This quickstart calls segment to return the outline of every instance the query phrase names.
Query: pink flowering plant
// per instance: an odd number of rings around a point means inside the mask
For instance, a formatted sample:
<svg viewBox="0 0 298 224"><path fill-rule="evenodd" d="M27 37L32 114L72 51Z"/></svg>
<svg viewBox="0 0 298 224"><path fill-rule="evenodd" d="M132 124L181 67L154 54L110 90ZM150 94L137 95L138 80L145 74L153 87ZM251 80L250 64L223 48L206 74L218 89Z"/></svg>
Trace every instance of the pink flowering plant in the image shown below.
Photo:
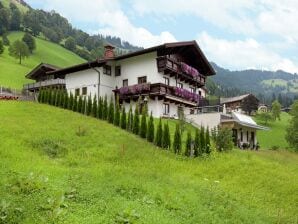
<svg viewBox="0 0 298 224"><path fill-rule="evenodd" d="M191 92L185 89L179 88L180 87L175 87L175 95L185 99L189 101L199 102L200 97L199 96L198 94L194 93Z"/></svg>
<svg viewBox="0 0 298 224"><path fill-rule="evenodd" d="M141 83L143 84L138 84L130 86L125 86L120 88L119 91L120 95L130 95L139 94L141 93L150 91L150 83Z"/></svg>

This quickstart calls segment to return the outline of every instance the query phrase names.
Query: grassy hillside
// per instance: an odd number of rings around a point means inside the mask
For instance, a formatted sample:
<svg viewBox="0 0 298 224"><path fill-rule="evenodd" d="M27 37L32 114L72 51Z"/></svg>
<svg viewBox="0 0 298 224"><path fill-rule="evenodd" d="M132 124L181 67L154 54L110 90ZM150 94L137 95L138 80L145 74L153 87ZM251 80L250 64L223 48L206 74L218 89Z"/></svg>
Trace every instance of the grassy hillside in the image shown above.
<svg viewBox="0 0 298 224"><path fill-rule="evenodd" d="M104 122L69 111L33 103L15 102L0 102L0 128L1 132L0 157L0 208L7 214L7 218L24 220L22 223L73 223L275 223L297 223L298 219L297 199L298 175L298 155L287 152L260 151L256 152L235 150L229 153L215 154L209 159L190 159L178 156L159 149L135 136Z"/></svg>
<svg viewBox="0 0 298 224"><path fill-rule="evenodd" d="M30 82L30 80L25 79L25 75L33 68L37 65L42 62L49 63L61 67L65 67L76 64L86 61L75 54L60 46L51 42L37 38L36 39L36 50L30 57L25 59L22 63L22 65L18 64L18 60L10 56L9 57L8 47L5 48L4 54L0 56L0 64L1 62L0 71L0 85L15 88L21 89L24 84ZM8 37L11 43L18 39L22 39L24 33L20 32L11 32Z"/></svg>
<svg viewBox="0 0 298 224"><path fill-rule="evenodd" d="M282 112L281 115L281 121L277 120L274 122L270 122L265 126L267 126L271 129L268 131L258 131L258 140L262 149L270 149L274 146L279 146L277 147L281 149L285 149L288 147L288 143L285 139L286 129L289 123L289 121L291 117L288 113ZM256 121L261 124L261 121L257 119Z"/></svg>

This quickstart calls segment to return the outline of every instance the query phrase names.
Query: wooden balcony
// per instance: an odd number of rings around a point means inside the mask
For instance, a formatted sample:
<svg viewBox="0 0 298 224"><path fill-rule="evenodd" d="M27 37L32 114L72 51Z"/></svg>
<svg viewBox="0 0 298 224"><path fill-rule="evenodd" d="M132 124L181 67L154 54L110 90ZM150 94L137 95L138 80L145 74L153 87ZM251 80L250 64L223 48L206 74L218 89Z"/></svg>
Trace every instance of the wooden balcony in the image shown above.
<svg viewBox="0 0 298 224"><path fill-rule="evenodd" d="M199 76L195 78L189 74L186 73L182 71L181 64L181 63L174 60L166 56L160 56L162 57L158 57L157 60L158 72L162 72L166 75L168 75L171 77L175 77L180 80L198 87L199 88L205 85L206 79L207 78L200 74Z"/></svg>
<svg viewBox="0 0 298 224"><path fill-rule="evenodd" d="M47 80L34 83L26 84L23 87L23 89L31 91L36 90L43 87L64 87L65 85L65 80L63 79L49 79L51 80Z"/></svg>
<svg viewBox="0 0 298 224"><path fill-rule="evenodd" d="M159 100L163 100L167 102L170 102L178 104L183 104L187 106L198 106L199 102L201 98L198 94L192 93L190 91L181 89L173 86L169 86L162 83L153 83L155 84L147 83L140 84L124 87L117 89L113 90L119 97L120 101L124 101L128 102L131 100L138 100L140 96L147 96L154 100L157 96Z"/></svg>

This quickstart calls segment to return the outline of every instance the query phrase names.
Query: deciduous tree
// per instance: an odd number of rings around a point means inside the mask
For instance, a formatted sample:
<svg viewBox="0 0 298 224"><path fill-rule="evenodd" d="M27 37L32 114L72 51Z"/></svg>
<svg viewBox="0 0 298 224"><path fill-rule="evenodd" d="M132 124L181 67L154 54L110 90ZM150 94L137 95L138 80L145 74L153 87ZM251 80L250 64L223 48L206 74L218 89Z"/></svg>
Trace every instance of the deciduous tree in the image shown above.
<svg viewBox="0 0 298 224"><path fill-rule="evenodd" d="M281 107L280 103L276 100L272 103L272 115L274 120L278 120L276 119L280 120Z"/></svg>
<svg viewBox="0 0 298 224"><path fill-rule="evenodd" d="M28 47L31 54L33 53L34 52L32 51L36 49L36 45L34 37L30 34L26 32L23 37L22 40L23 42L27 44Z"/></svg>
<svg viewBox="0 0 298 224"><path fill-rule="evenodd" d="M9 54L17 59L19 59L19 64L21 64L23 58L29 57L29 49L27 45L22 41L18 40L16 40L9 48Z"/></svg>
<svg viewBox="0 0 298 224"><path fill-rule="evenodd" d="M296 100L291 107L291 109L290 113L292 116L292 117L286 131L286 139L290 146L291 147L297 152L298 150L298 100Z"/></svg>

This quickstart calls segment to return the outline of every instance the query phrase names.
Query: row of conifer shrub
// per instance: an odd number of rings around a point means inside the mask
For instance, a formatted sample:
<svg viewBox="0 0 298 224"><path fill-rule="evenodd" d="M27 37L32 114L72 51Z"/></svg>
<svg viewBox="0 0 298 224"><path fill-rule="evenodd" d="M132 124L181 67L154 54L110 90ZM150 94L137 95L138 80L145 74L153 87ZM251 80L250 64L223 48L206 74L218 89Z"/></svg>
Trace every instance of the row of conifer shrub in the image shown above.
<svg viewBox="0 0 298 224"><path fill-rule="evenodd" d="M94 117L106 121L132 133L136 134L159 147L167 150L171 150L177 154L183 154L186 156L198 156L211 153L211 142L210 138L212 138L216 145L216 148L220 151L232 148L232 144L227 145L222 139L226 139L227 143L232 141L226 137L231 134L224 130L211 130L211 136L208 128L205 130L202 126L200 129L196 129L194 138L193 139L190 131L187 132L185 147L182 147L182 130L177 122L173 141L172 143L168 122L163 122L160 118L156 128L152 114L152 111L149 117L148 114L148 109L145 105L141 111L137 103L133 113L132 105L127 113L123 105L122 110L117 99L115 103L112 97L108 102L107 96L97 98L96 94L92 100L91 95L87 96L74 96L70 91L69 95L65 89L42 89L38 95L38 102L47 104L74 111L85 115ZM184 148L184 152L182 152L182 148Z"/></svg>

